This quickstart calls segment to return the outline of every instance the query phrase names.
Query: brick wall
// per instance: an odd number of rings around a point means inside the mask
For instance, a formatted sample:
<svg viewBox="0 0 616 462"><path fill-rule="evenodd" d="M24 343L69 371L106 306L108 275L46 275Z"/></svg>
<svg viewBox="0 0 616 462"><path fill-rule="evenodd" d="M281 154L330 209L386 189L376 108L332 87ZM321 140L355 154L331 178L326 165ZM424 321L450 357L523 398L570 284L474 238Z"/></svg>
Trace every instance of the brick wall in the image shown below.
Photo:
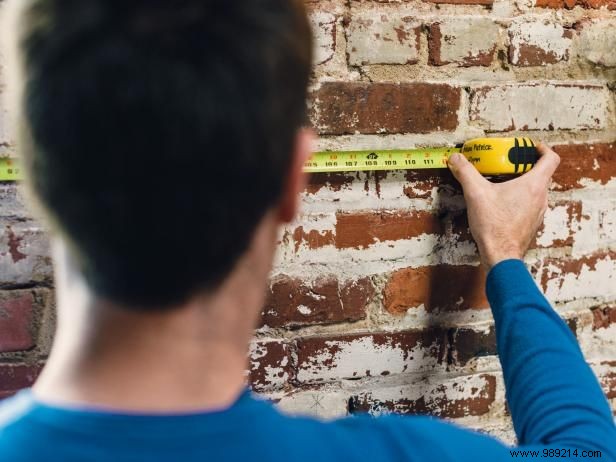
<svg viewBox="0 0 616 462"><path fill-rule="evenodd" d="M612 402L616 405L616 90L616 3L609 0L497 0L403 1L307 0L316 36L316 63L312 88L311 118L321 137L318 148L394 148L451 144L483 135L523 135L551 142L564 160L553 184L546 220L526 260L536 280L575 333ZM460 189L448 173L389 172L315 175L304 193L302 217L281 232L277 260L262 321L250 350L252 388L277 402L285 410L331 417L357 412L425 413L442 416L513 441L500 367L495 353L494 332L475 246L469 232ZM49 351L54 322L50 258L44 231L30 218L12 184L0 188L0 397L31 383Z"/></svg>

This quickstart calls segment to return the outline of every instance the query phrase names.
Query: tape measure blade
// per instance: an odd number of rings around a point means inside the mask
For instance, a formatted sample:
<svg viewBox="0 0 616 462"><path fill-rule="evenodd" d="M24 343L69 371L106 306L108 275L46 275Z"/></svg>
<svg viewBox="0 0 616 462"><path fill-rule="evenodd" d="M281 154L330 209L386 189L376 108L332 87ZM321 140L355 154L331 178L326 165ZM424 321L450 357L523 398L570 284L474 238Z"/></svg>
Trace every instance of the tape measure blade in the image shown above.
<svg viewBox="0 0 616 462"><path fill-rule="evenodd" d="M454 148L427 148L423 149L399 150L342 151L315 152L305 164L304 171L308 173L368 171L432 169L447 168L447 160L449 155L460 150Z"/></svg>
<svg viewBox="0 0 616 462"><path fill-rule="evenodd" d="M0 181L4 182L11 181L18 181L23 179L21 167L17 159L11 158L0 158Z"/></svg>

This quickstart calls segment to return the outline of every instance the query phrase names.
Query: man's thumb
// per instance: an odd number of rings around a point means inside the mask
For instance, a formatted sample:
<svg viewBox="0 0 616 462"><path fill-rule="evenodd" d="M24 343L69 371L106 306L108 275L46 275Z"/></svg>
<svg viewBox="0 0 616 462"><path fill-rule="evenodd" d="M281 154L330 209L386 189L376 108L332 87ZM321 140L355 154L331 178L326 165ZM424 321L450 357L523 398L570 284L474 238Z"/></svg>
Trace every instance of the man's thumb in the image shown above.
<svg viewBox="0 0 616 462"><path fill-rule="evenodd" d="M460 182L464 189L472 185L475 185L486 181L472 164L467 159L462 153L455 153L448 158L448 166L457 180Z"/></svg>

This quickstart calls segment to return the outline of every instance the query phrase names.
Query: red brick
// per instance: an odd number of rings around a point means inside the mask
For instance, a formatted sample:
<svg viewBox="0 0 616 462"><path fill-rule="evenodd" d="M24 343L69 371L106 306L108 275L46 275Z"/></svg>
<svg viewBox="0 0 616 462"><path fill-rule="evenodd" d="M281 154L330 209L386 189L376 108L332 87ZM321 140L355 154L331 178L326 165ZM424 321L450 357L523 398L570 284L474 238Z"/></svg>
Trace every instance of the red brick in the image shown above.
<svg viewBox="0 0 616 462"><path fill-rule="evenodd" d="M468 220L468 215L465 209L462 211L457 213L453 213L450 215L451 225L451 234L456 237L458 241L473 241L474 239L471 234L470 227Z"/></svg>
<svg viewBox="0 0 616 462"><path fill-rule="evenodd" d="M616 306L608 306L606 307L596 308L592 310L593 316L593 330L605 329L616 323Z"/></svg>
<svg viewBox="0 0 616 462"><path fill-rule="evenodd" d="M540 7L544 7L558 9L566 8L567 9L571 9L577 6L590 9L597 9L605 7L609 10L613 10L616 9L616 0L536 0L535 6Z"/></svg>
<svg viewBox="0 0 616 462"><path fill-rule="evenodd" d="M311 112L311 118L316 129L322 134L340 135L358 133L368 134L391 133L424 133L455 130L458 124L458 112L461 100L461 89L444 84L410 83L395 84L391 83L335 82L326 82L312 95L314 103Z"/></svg>
<svg viewBox="0 0 616 462"><path fill-rule="evenodd" d="M321 10L326 11L337 11L340 7L344 8L344 0L304 0L304 5L305 3L307 9L310 13Z"/></svg>
<svg viewBox="0 0 616 462"><path fill-rule="evenodd" d="M452 364L463 366L467 364L470 360L486 356L493 356L497 354L496 341L496 337L494 327L491 327L487 332L476 330L469 328L456 328L451 330L449 335L451 340L450 348L449 361Z"/></svg>
<svg viewBox="0 0 616 462"><path fill-rule="evenodd" d="M495 0L423 0L430 3L443 4L448 4L469 5L477 5L492 6Z"/></svg>
<svg viewBox="0 0 616 462"><path fill-rule="evenodd" d="M493 0L423 0L428 3L445 4L472 5L479 5L490 6L493 4ZM408 3L413 0L352 0L352 2L362 3L391 4L395 4L399 5L402 3ZM306 2L311 3L323 3L328 0L305 0Z"/></svg>
<svg viewBox="0 0 616 462"><path fill-rule="evenodd" d="M432 369L444 363L446 354L446 331L439 329L426 329L394 333L352 334L327 337L312 337L301 339L297 342L298 365L297 380L303 383L313 383L345 379L355 379L363 377L377 376Z"/></svg>
<svg viewBox="0 0 616 462"><path fill-rule="evenodd" d="M436 188L440 196L458 194L462 193L459 183L455 181L451 172L447 169L439 169L437 170L409 170L405 172L405 178L408 183L404 188L403 193L408 197L412 199L419 198L430 199Z"/></svg>
<svg viewBox="0 0 616 462"><path fill-rule="evenodd" d="M598 376L601 384L605 394L608 399L616 399L616 371L612 370ZM608 361L601 363L602 366L606 366L612 368L616 368L616 361Z"/></svg>
<svg viewBox="0 0 616 462"><path fill-rule="evenodd" d="M616 399L616 372L611 372L601 377L601 384L605 394L608 399Z"/></svg>
<svg viewBox="0 0 616 462"><path fill-rule="evenodd" d="M573 318L565 319L566 326L567 325L575 337L577 337L578 331L579 319L575 317L571 317Z"/></svg>
<svg viewBox="0 0 616 462"><path fill-rule="evenodd" d="M407 183L403 188L404 195L412 199L421 198L430 199L436 189L440 196L447 195L462 194L461 188L448 169L431 169L427 170L408 170L403 173ZM342 192L351 188L354 181L363 182L373 179L378 184L390 177L390 173L386 171L376 172L354 172L332 173L317 173L310 175L308 184L304 192L310 195L319 193L323 189L338 192ZM365 188L367 193L369 185ZM397 176L396 181L399 181Z"/></svg>
<svg viewBox="0 0 616 462"><path fill-rule="evenodd" d="M336 228L336 247L340 249L349 248L364 248L378 242L409 239L426 234L443 234L443 224L436 215L430 212L422 211L376 211L374 212L352 213L338 213Z"/></svg>
<svg viewBox="0 0 616 462"><path fill-rule="evenodd" d="M496 379L493 375L484 374L473 376L450 379L438 384L426 381L392 390L379 390L371 392L362 393L351 398L350 403L350 413L368 412L377 415L383 412L394 412L398 414L414 414L429 415L447 418L459 418L469 416L479 416L487 413L495 400L496 392ZM418 391L421 396L417 397Z"/></svg>
<svg viewBox="0 0 616 462"><path fill-rule="evenodd" d="M339 173L317 173L309 175L308 183L305 190L306 194L317 194L321 189L326 188L338 192L350 186L353 181L357 178L357 174L349 172L343 172Z"/></svg>
<svg viewBox="0 0 616 462"><path fill-rule="evenodd" d="M479 266L442 264L442 265L414 268L408 268L396 271L390 277L385 287L383 304L386 310L394 314L404 313L410 308L416 308L423 304L427 311L457 311L471 308L476 309L488 308L489 305L485 295L485 271Z"/></svg>
<svg viewBox="0 0 616 462"><path fill-rule="evenodd" d="M27 350L33 348L35 343L32 335L33 305L34 300L31 291L11 291L0 293L0 352L11 352Z"/></svg>
<svg viewBox="0 0 616 462"><path fill-rule="evenodd" d="M315 249L330 245L335 245L336 239L335 234L330 230L326 230L322 231L313 229L309 231L305 231L303 227L299 226L289 235L283 236L283 241L286 239L292 239L296 252L299 252L301 246L305 246L311 249Z"/></svg>
<svg viewBox="0 0 616 462"><path fill-rule="evenodd" d="M598 144L558 145L552 147L561 157L561 163L554 176L553 189L557 191L580 188L584 187L586 182L594 182L600 185L605 185L611 180L616 179L616 143L596 143Z"/></svg>
<svg viewBox="0 0 616 462"><path fill-rule="evenodd" d="M262 324L272 327L282 327L356 321L366 318L366 307L374 295L374 288L369 278L364 278L354 281L349 281L341 284L334 276L320 278L311 285L304 281L286 276L278 276L271 282L265 306L262 312Z"/></svg>
<svg viewBox="0 0 616 462"><path fill-rule="evenodd" d="M466 366L471 360L483 357L497 355L496 331L492 325L487 331L468 328L455 328L451 329L448 336L449 340L449 346L448 361L449 365ZM577 332L577 320L573 318L566 321L568 326L575 336Z"/></svg>
<svg viewBox="0 0 616 462"><path fill-rule="evenodd" d="M335 230L311 230L307 233L301 225L291 232L286 232L282 239L286 243L292 242L297 253L303 245L311 250L327 246L334 246L339 249L356 248L366 248L379 242L392 241L415 238L425 234L440 235L444 233L446 224L444 219L431 212L421 211L380 210L382 211L357 212L338 212L336 216L336 223Z"/></svg>
<svg viewBox="0 0 616 462"><path fill-rule="evenodd" d="M22 389L31 387L38 376L42 368L42 365L16 365L4 364L0 366L0 399L9 396Z"/></svg>
<svg viewBox="0 0 616 462"><path fill-rule="evenodd" d="M250 362L249 379L252 389L259 391L268 390L281 387L288 382L291 377L293 372L291 358L291 350L289 344L282 341L256 341L251 344L250 353Z"/></svg>

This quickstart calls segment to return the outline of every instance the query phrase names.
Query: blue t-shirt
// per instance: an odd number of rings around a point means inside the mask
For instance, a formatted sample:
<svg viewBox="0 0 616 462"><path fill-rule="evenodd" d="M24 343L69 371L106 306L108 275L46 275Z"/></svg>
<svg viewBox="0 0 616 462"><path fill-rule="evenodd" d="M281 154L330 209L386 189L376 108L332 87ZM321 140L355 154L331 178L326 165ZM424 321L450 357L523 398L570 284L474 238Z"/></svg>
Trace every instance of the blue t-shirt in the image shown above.
<svg viewBox="0 0 616 462"><path fill-rule="evenodd" d="M24 391L0 405L0 462L35 462L48 461L71 462L188 462L221 461L282 462L405 461L418 462L539 460L616 462L616 429L609 406L572 333L541 294L521 261L508 260L494 267L488 276L487 292L496 323L498 350L503 369L510 409L520 447L510 448L488 436L463 429L435 418L391 416L377 418L351 417L329 422L282 415L269 403L256 399L246 390L229 409L182 415L145 415L53 407L37 401L30 391Z"/></svg>

